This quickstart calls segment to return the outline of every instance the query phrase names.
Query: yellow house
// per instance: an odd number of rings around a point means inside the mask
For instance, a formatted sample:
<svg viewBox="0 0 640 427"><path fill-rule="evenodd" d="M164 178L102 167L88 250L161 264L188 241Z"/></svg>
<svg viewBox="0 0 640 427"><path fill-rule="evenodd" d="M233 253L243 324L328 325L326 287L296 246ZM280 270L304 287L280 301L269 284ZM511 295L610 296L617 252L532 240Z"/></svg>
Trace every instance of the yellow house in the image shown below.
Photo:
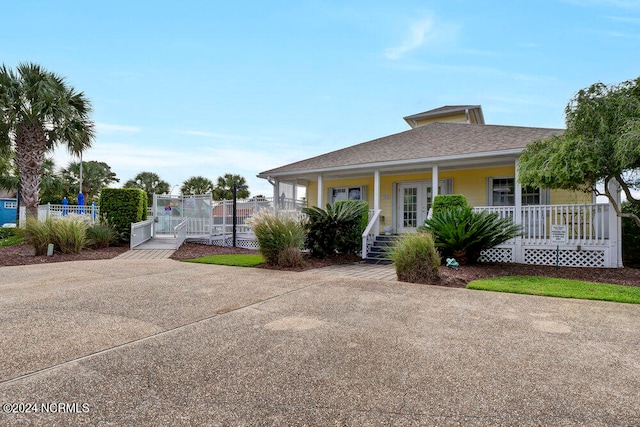
<svg viewBox="0 0 640 427"><path fill-rule="evenodd" d="M619 221L608 204L595 204L595 198L588 194L523 187L518 183L518 158L525 146L533 141L564 133L562 129L491 125L485 124L482 108L478 105L447 106L404 117L412 129L262 172L257 176L269 180L274 186L274 197L280 197L284 191L290 197L296 198L296 189L300 186L306 187L306 204L320 206L340 200L366 200L371 208L369 227L363 239L363 258L376 235L383 233L399 234L414 231L429 215L433 198L439 194L464 194L472 207L494 211L523 225L523 237L483 253L485 261L498 261L545 264L611 267L621 266L619 243Z"/></svg>

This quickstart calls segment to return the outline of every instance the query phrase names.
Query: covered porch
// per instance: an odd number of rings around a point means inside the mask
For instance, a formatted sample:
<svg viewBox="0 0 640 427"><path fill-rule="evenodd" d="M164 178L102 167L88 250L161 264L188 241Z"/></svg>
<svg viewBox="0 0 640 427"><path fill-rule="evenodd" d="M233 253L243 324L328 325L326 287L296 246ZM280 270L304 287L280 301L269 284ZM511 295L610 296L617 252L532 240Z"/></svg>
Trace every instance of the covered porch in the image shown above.
<svg viewBox="0 0 640 427"><path fill-rule="evenodd" d="M369 223L363 235L362 256L366 256L376 236L386 233L400 234L416 230L429 215L434 198L439 194L463 194L474 209L490 211L511 219L523 227L523 235L503 245L483 252L482 260L486 262L507 262L548 265L555 265L557 256L560 265L582 267L622 267L620 234L621 223L610 203L596 203L595 197L587 194L523 188L518 181L518 164L517 153L494 155L489 154L467 159L454 158L421 164L398 164L356 165L339 169L308 171L288 177L282 174L277 178L270 178L274 191L274 199L284 194L294 196L304 191L307 205L323 206L327 203L349 199L366 200L370 207ZM551 231L559 226L566 227L566 238L561 242L553 238ZM617 187L612 193L619 194Z"/></svg>

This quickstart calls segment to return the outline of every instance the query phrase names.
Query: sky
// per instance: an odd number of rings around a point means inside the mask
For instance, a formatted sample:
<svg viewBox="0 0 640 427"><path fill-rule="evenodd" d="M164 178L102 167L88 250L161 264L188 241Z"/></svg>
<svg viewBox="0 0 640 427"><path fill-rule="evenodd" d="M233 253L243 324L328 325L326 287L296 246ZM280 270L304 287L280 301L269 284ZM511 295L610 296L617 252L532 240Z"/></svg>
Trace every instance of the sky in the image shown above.
<svg viewBox="0 0 640 427"><path fill-rule="evenodd" d="M196 174L214 180L228 172L245 176L252 195L273 195L271 185L255 174L282 165L409 129L402 117L446 105L481 104L487 124L562 128L566 104L577 91L596 82L615 83L640 77L640 0L422 1L210 1L21 1L4 1L0 61L11 68L22 62L34 62L66 78L68 83L91 100L97 136L83 159L107 162L123 183L143 171L156 172L178 194L181 183ZM72 159L63 149L55 152L56 165L64 168Z"/></svg>

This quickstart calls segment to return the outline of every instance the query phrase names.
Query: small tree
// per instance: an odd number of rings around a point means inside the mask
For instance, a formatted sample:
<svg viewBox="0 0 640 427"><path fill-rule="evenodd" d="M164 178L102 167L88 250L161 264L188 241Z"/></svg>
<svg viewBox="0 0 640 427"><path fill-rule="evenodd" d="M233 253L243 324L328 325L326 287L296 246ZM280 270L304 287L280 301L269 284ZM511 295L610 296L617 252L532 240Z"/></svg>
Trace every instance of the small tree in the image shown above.
<svg viewBox="0 0 640 427"><path fill-rule="evenodd" d="M227 173L224 176L218 177L216 185L213 192L213 196L214 200L228 200L232 199L233 189L234 185L246 187L246 182L245 178L239 175ZM245 199L249 197L250 193L247 188L237 189L236 197L239 199Z"/></svg>
<svg viewBox="0 0 640 427"><path fill-rule="evenodd" d="M85 204L89 204L93 202L97 202L101 190L112 183L120 181L107 163L95 161L82 161L82 192L85 197ZM61 170L61 176L70 200L73 200L77 195L80 189L80 162L71 162L68 167Z"/></svg>
<svg viewBox="0 0 640 427"><path fill-rule="evenodd" d="M18 168L20 181L20 204L26 207L27 216L37 216L41 179L45 154L62 142L71 154L79 154L91 145L94 135L94 126L89 117L91 110L90 102L82 92L78 92L61 77L44 69L37 64L22 63L17 66L15 71L3 65L0 69L0 151L14 150L15 154L15 162Z"/></svg>
<svg viewBox="0 0 640 427"><path fill-rule="evenodd" d="M192 176L184 182L181 188L182 195L202 195L207 194L213 192L214 188L213 182L207 178L200 176Z"/></svg>
<svg viewBox="0 0 640 427"><path fill-rule="evenodd" d="M156 173L145 171L137 174L134 178L129 180L124 184L123 188L139 188L146 192L149 205L153 203L153 194L167 194L170 190L170 185L159 177Z"/></svg>
<svg viewBox="0 0 640 427"><path fill-rule="evenodd" d="M631 190L640 188L640 78L609 86L602 83L596 83L585 89L579 91L569 103L565 109L567 129L563 135L535 142L526 147L520 158L519 167L519 178L522 184L545 188L590 192L607 197L612 204L618 216L631 219L640 228L640 217L632 212L623 212L615 194L611 194L609 183L617 181L631 204L640 205L640 199L635 197ZM604 190L599 188L604 182Z"/></svg>

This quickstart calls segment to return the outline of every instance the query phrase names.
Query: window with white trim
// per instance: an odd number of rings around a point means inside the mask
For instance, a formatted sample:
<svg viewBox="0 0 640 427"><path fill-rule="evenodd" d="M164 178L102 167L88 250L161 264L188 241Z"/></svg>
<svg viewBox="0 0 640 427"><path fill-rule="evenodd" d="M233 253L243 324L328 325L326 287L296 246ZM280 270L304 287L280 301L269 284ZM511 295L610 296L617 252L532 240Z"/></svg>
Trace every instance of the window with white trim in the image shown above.
<svg viewBox="0 0 640 427"><path fill-rule="evenodd" d="M490 177L488 180L488 205L493 206L515 206L515 178L511 177ZM522 190L521 205L538 205L548 203L548 191L535 187L527 186L523 186Z"/></svg>
<svg viewBox="0 0 640 427"><path fill-rule="evenodd" d="M337 201L348 200L366 200L366 186L350 186L348 187L330 187L328 190L328 201L333 204Z"/></svg>
<svg viewBox="0 0 640 427"><path fill-rule="evenodd" d="M17 202L13 201L5 201L4 204L4 209L17 209Z"/></svg>

